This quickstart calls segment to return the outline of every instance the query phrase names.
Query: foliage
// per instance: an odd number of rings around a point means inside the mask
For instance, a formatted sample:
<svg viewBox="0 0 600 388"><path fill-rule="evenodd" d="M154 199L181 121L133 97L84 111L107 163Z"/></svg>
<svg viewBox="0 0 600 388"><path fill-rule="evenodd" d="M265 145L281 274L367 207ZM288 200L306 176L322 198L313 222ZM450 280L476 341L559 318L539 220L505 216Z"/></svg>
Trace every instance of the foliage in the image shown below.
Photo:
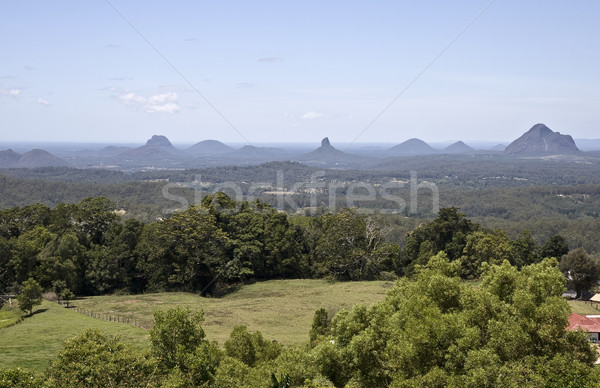
<svg viewBox="0 0 600 388"><path fill-rule="evenodd" d="M39 284L32 278L30 278L21 285L21 289L19 295L17 296L17 300L19 304L19 308L24 312L32 313L34 306L41 304L42 300L42 290Z"/></svg>
<svg viewBox="0 0 600 388"><path fill-rule="evenodd" d="M429 223L421 225L413 231L407 236L405 249L403 254L406 267L406 272L412 273L416 265L422 265L426 264L429 258L440 251L444 251L451 260L458 259L462 254L467 244L467 235L479 229L479 225L473 224L470 220L466 218L465 214L458 211L458 208L446 208L440 210L438 217L433 221Z"/></svg>
<svg viewBox="0 0 600 388"><path fill-rule="evenodd" d="M151 353L158 361L158 365L162 372L168 376L169 386L196 386L212 380L221 356L218 346L205 340L205 333L201 326L204 319L202 311L193 312L187 307L178 306L165 311L157 310L154 314L154 324L150 332L151 348Z"/></svg>
<svg viewBox="0 0 600 388"><path fill-rule="evenodd" d="M61 293L61 299L65 301L66 305L66 307L69 307L69 302L76 297L70 289L64 289Z"/></svg>
<svg viewBox="0 0 600 388"><path fill-rule="evenodd" d="M320 277L328 277L338 280L369 280L378 279L380 272L393 271L397 252L394 245L385 241L380 225L377 220L372 217L361 215L355 210L346 208L335 214L329 213L312 220L312 261L314 265L316 275Z"/></svg>
<svg viewBox="0 0 600 388"><path fill-rule="evenodd" d="M309 338L311 343L315 342L318 338L327 335L331 320L328 313L323 307L315 311L313 319L312 326L309 333Z"/></svg>
<svg viewBox="0 0 600 388"><path fill-rule="evenodd" d="M600 264L590 256L587 253L583 248L578 248L563 256L560 263L560 268L567 280L567 284L569 288L575 290L577 294L576 298L580 298L583 293L588 291L597 281L600 276Z"/></svg>
<svg viewBox="0 0 600 388"><path fill-rule="evenodd" d="M236 326L231 333L229 338L224 344L226 354L230 357L238 359L248 366L252 367L259 363L275 359L279 354L281 350L281 346L275 342L270 342L264 339L261 333L258 331L250 333L245 326Z"/></svg>
<svg viewBox="0 0 600 388"><path fill-rule="evenodd" d="M156 380L154 376L156 367L155 362L141 356L118 338L104 334L94 329L89 329L73 339L68 340L65 344L65 349L59 353L57 360L47 370L49 382L53 385L63 387L101 387L116 386L139 387L155 386Z"/></svg>
<svg viewBox="0 0 600 388"><path fill-rule="evenodd" d="M29 371L24 370L20 368L14 368L12 369L0 369L0 388L37 388L43 385L43 379Z"/></svg>
<svg viewBox="0 0 600 388"><path fill-rule="evenodd" d="M582 332L565 332L569 308L561 296L564 289L564 280L555 260L546 259L537 264L526 266L520 271L506 261L499 265L485 265L480 286L473 288L459 280L460 263L449 261L444 253L431 258L426 266L416 267L414 280L401 279L385 300L369 309L357 307L337 314L333 319L331 340L335 343L320 346L320 352L327 355L328 363L322 363L324 374L340 387L353 382L363 386L409 386L430 385L434 382L443 386L494 386L540 384L554 379L562 373L571 373L570 367L576 365L578 377L584 386L591 386L599 381L591 366L596 357ZM548 363L557 366L558 370L536 367ZM350 360L347 369L342 368L344 362L336 360Z"/></svg>

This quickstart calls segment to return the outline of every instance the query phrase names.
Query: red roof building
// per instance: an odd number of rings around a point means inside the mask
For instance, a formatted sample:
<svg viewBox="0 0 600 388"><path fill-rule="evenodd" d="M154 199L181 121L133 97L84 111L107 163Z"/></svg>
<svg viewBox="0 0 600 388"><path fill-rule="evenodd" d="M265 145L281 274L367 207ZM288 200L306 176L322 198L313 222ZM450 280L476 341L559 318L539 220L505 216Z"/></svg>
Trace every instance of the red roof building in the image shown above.
<svg viewBox="0 0 600 388"><path fill-rule="evenodd" d="M600 315L582 315L573 313L569 317L569 323L568 330L576 330L580 328L583 330L589 332L590 338L593 342L598 342L599 338L600 330Z"/></svg>

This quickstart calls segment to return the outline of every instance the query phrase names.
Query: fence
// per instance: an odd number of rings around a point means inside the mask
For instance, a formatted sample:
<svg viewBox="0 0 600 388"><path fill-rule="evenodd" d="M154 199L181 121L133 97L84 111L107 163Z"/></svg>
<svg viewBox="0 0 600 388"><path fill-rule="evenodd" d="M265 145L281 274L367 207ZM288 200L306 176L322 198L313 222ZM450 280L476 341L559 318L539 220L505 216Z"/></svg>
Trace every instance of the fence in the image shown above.
<svg viewBox="0 0 600 388"><path fill-rule="evenodd" d="M106 313L101 313L76 307L72 309L79 313L90 316L90 317L107 321L111 322L115 322L127 324L135 326L141 328L145 330L150 330L151 327L144 322L128 317L119 316Z"/></svg>
<svg viewBox="0 0 600 388"><path fill-rule="evenodd" d="M597 310L600 310L600 302L590 300L588 301L583 302L585 303L589 303L590 305L591 306Z"/></svg>

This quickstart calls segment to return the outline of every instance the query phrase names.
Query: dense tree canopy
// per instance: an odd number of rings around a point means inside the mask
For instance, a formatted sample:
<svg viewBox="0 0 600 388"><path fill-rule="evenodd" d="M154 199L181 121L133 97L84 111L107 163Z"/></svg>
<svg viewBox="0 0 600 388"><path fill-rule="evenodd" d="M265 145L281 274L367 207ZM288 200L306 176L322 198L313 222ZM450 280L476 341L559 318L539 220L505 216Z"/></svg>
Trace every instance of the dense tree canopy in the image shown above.
<svg viewBox="0 0 600 388"><path fill-rule="evenodd" d="M336 213L326 213L315 216L287 215L260 201L236 202L221 192L203 198L201 203L146 224L133 219L122 221L114 211L115 207L107 198L86 198L78 204L59 204L52 210L42 204L0 211L0 259L1 287L5 290L16 290L17 285L32 277L45 289L60 293L66 288L78 296L117 292L134 293L148 291L186 291L212 294L225 292L233 286L249 281L283 278L326 278L340 280L394 279L398 276L413 274L418 266L426 264L431 256L443 251L450 261L460 262L460 277L471 279L480 277L483 263L497 264L506 260L519 268L539 261L545 257L557 257L569 249L563 237L557 234L540 247L527 229L512 240L504 231L485 228L469 219L456 208L441 209L438 216L430 222L423 223L407 234L405 247L391 242L387 238L398 231L379 215L359 213L358 209L343 209Z"/></svg>

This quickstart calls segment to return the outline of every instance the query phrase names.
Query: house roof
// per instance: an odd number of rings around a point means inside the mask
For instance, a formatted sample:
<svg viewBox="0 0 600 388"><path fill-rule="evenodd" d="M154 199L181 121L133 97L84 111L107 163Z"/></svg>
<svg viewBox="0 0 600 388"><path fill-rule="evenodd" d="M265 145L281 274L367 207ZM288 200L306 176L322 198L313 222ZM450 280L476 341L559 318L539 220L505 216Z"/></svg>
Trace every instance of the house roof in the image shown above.
<svg viewBox="0 0 600 388"><path fill-rule="evenodd" d="M576 330L580 328L585 331L592 333L600 333L600 315L587 315L571 314L569 317L569 330Z"/></svg>
<svg viewBox="0 0 600 388"><path fill-rule="evenodd" d="M591 301L600 302L600 294L596 294L590 298Z"/></svg>

